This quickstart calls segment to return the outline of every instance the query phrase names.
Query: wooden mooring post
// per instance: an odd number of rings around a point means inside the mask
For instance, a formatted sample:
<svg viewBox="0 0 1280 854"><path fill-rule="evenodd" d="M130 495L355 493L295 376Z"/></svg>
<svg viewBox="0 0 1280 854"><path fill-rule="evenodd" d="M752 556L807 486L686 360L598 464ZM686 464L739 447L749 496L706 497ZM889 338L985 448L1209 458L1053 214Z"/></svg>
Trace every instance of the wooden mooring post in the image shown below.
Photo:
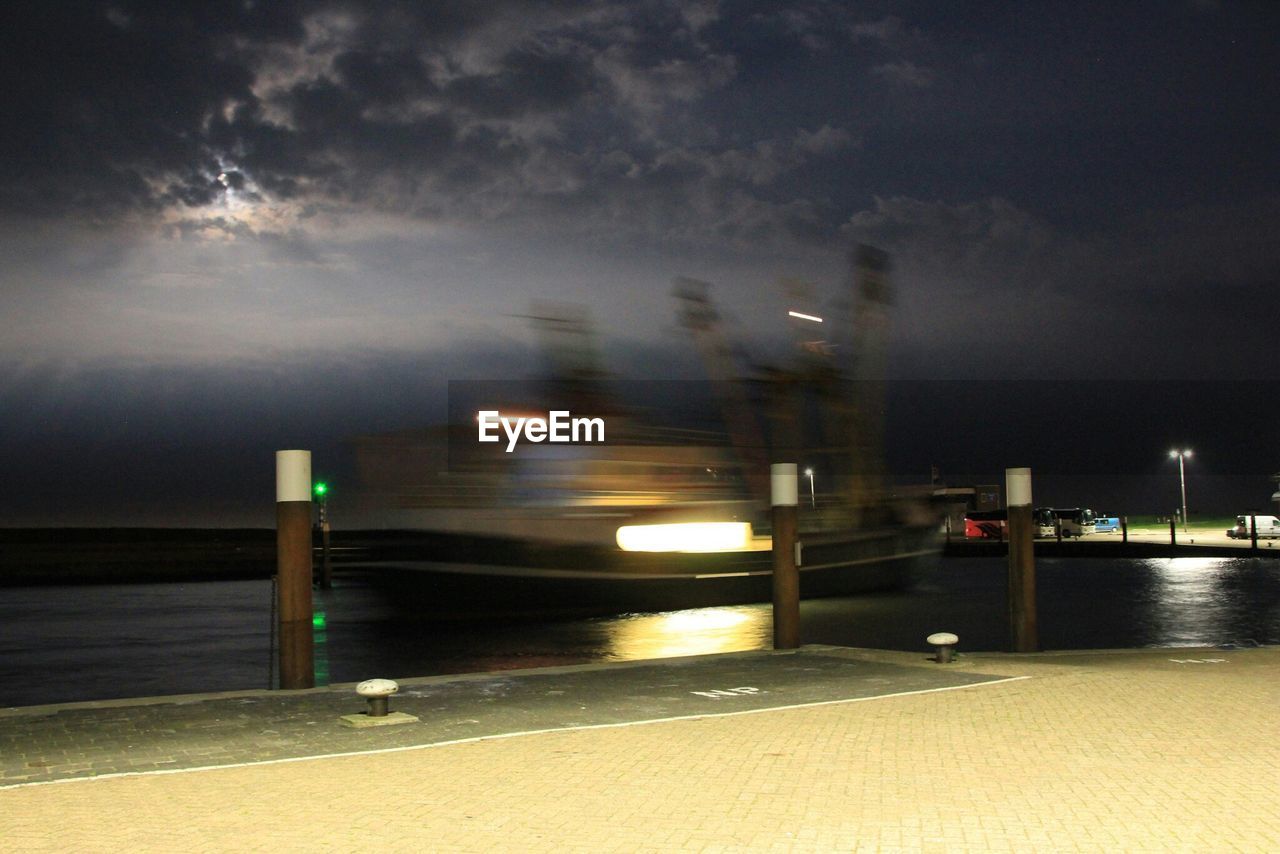
<svg viewBox="0 0 1280 854"><path fill-rule="evenodd" d="M776 463L771 466L772 546L773 639L775 649L794 649L799 647L799 582L796 555L797 534L798 476L796 463Z"/></svg>
<svg viewBox="0 0 1280 854"><path fill-rule="evenodd" d="M1006 489L1009 536L1008 565L1008 597L1012 645L1014 652L1034 652L1038 650L1037 615L1034 556L1034 536L1032 515L1031 473L1029 468L1008 468L1006 472Z"/></svg>
<svg viewBox="0 0 1280 854"><path fill-rule="evenodd" d="M277 524L278 625L280 689L301 689L314 687L314 648L312 618L312 583L313 577L311 483L311 453L304 450L286 450L276 452Z"/></svg>

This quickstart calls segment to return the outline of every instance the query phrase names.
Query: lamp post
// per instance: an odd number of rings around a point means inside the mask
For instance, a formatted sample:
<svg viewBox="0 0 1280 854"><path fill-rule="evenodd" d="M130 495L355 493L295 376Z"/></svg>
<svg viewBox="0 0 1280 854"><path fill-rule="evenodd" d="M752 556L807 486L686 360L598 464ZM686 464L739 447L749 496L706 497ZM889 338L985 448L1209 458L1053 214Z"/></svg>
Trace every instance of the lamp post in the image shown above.
<svg viewBox="0 0 1280 854"><path fill-rule="evenodd" d="M1175 450L1170 451L1170 458L1177 458L1179 465L1179 470L1182 505L1182 520L1185 534L1188 531L1187 524L1187 507L1184 459L1189 458L1193 455L1191 449Z"/></svg>
<svg viewBox="0 0 1280 854"><path fill-rule="evenodd" d="M814 471L812 467L808 467L804 470L804 474L808 477L810 485L811 501L811 509L816 507L816 502L814 482Z"/></svg>

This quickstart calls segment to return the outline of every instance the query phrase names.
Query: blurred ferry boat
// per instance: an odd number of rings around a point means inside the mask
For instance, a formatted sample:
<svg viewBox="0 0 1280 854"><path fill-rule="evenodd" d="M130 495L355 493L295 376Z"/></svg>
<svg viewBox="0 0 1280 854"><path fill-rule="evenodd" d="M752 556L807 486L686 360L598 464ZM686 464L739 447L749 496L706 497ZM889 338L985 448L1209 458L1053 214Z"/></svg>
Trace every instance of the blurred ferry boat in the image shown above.
<svg viewBox="0 0 1280 854"><path fill-rule="evenodd" d="M459 617L525 612L575 614L667 610L770 600L772 558L767 509L746 493L741 467L730 447L688 440L707 439L671 431L647 433L647 441L592 448L546 446L494 467L449 466L442 431L422 430L356 440L357 462L366 495L388 531L362 535L359 561L350 564L376 572L426 616ZM940 549L938 526L926 502L907 496L853 526L835 497L815 494L800 507L800 580L802 597L849 595L904 587Z"/></svg>
<svg viewBox="0 0 1280 854"><path fill-rule="evenodd" d="M532 315L551 360L551 378L530 403L530 384L450 384L450 426L356 439L356 457L364 492L382 525L416 532L388 538L369 563L427 593L425 600L447 613L485 612L507 604L578 613L673 609L771 599L768 464L778 454L807 462L808 502L799 506L801 597L864 593L907 584L917 564L941 551L938 517L923 496L891 496L885 485L882 442L883 386L889 305L888 256L863 245L852 253L851 293L825 322L803 299L808 288L794 289L798 307L785 313L796 344L787 368L762 371L740 364L704 282L679 277L674 283L680 318L701 355L712 383L697 395L678 382L645 389L609 392L583 311L537 309ZM602 443L530 444L517 449L478 441L477 427L501 407L531 404L534 412L600 416L610 425ZM702 415L718 410L713 428L696 430L674 415L682 397ZM826 488L818 495L814 480L820 476Z"/></svg>

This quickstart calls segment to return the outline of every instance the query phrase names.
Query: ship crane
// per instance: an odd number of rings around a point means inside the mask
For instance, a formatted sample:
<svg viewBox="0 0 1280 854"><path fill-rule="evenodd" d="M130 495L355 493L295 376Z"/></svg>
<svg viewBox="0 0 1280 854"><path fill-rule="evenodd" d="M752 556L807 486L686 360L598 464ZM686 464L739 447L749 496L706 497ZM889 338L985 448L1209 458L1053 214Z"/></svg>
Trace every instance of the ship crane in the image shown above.
<svg viewBox="0 0 1280 854"><path fill-rule="evenodd" d="M797 362L792 369L769 371L771 445L787 454L802 452L826 458L831 483L855 518L880 500L884 491L883 428L885 367L892 294L888 279L889 255L874 247L860 245L851 253L846 295L835 312L824 317L814 306L813 287L797 280L783 280L787 295L796 308L788 312L796 342ZM724 334L722 318L709 296L709 283L679 276L674 287L683 326L691 332L710 379L716 381L730 439L743 456L754 496L767 497L768 446L740 379L742 361ZM803 415L806 411L817 417L806 432Z"/></svg>
<svg viewBox="0 0 1280 854"><path fill-rule="evenodd" d="M884 390L892 292L889 280L889 255L878 249L861 243L851 252L844 290L835 309L823 321L828 329L821 348L805 347L801 357L806 386L816 397L823 448L813 450L827 457L835 472L845 473L843 477L833 478L853 514L855 523L866 522L863 511L882 503L885 485L883 436Z"/></svg>
<svg viewBox="0 0 1280 854"><path fill-rule="evenodd" d="M586 309L578 305L535 301L530 314L516 316L532 322L547 363L549 375L547 383L555 401L574 411L599 415L616 413L621 410L605 387L611 374L604 369L590 317Z"/></svg>
<svg viewBox="0 0 1280 854"><path fill-rule="evenodd" d="M877 248L860 243L852 255L850 284L854 298L852 325L855 349L852 355L852 370L859 405L855 414L857 427L853 432L852 452L860 463L855 470L854 489L864 504L882 497L885 488L884 441L885 384L887 375L887 354L893 293L889 279L890 265L889 254Z"/></svg>
<svg viewBox="0 0 1280 854"><path fill-rule="evenodd" d="M673 293L678 302L681 323L691 333L709 377L714 384L730 441L743 461L744 477L751 495L762 502L769 498L768 455L763 432L755 416L742 379L741 361L724 332L722 319L710 297L710 283L686 277L675 277Z"/></svg>

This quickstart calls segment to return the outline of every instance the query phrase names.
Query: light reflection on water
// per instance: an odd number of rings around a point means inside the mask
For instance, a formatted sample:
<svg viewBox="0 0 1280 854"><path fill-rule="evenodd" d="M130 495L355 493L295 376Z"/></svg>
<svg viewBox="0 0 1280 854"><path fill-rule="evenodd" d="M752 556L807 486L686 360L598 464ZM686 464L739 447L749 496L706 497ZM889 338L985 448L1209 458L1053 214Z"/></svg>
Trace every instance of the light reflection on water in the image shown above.
<svg viewBox="0 0 1280 854"><path fill-rule="evenodd" d="M1151 582L1149 594L1142 600L1146 612L1139 611L1139 620L1145 616L1152 646L1190 646L1221 643L1223 628L1275 625L1277 595L1272 590L1268 596L1264 582L1269 577L1274 581L1277 573L1274 562L1224 557L1151 559L1140 561L1147 571ZM1250 634L1229 638L1234 641L1261 641ZM1250 620L1253 611L1260 611L1258 620ZM1265 614L1268 609L1272 618L1269 622ZM1274 633L1267 642L1275 642Z"/></svg>
<svg viewBox="0 0 1280 854"><path fill-rule="evenodd" d="M772 640L772 619L768 609L743 608L708 608L652 614L631 615L612 623L607 633L608 645L606 656L609 660L637 660L744 651L764 648Z"/></svg>
<svg viewBox="0 0 1280 854"><path fill-rule="evenodd" d="M0 706L266 687L270 663L270 582L231 582L6 589L0 597ZM316 664L318 684L551 665L659 658L770 648L772 626L769 603L553 622L426 624L405 619L373 588L349 586L316 592ZM1280 560L1259 558L1178 558L1145 560L1040 559L1037 564L1040 637L1043 650L1223 644L1229 642L1280 644ZM1005 561L989 559L939 559L912 588L886 594L802 601L801 642L926 651L925 636L941 629L959 634L961 651L1008 649Z"/></svg>
<svg viewBox="0 0 1280 854"><path fill-rule="evenodd" d="M314 609L313 618L313 671L317 685L328 685L331 681L329 662L329 649L327 623L327 615L322 606Z"/></svg>
<svg viewBox="0 0 1280 854"><path fill-rule="evenodd" d="M1146 602L1156 645L1179 646L1195 645L1213 626L1220 624L1229 606L1224 590L1223 576L1230 568L1230 558L1180 558L1176 559L1155 559L1144 561L1152 575L1151 593Z"/></svg>

